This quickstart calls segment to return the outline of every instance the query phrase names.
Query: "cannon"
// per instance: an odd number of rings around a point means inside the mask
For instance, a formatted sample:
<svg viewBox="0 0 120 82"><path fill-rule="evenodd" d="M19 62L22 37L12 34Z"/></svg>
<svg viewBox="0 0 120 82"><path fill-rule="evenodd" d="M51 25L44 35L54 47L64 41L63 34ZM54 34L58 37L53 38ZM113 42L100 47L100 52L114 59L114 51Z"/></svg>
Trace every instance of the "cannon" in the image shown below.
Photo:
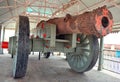
<svg viewBox="0 0 120 82"><path fill-rule="evenodd" d="M66 53L66 57L69 64L72 70L82 73L88 71L93 68L98 58L99 53L99 49L98 38L102 37L108 34L112 31L113 19L111 12L105 7L107 6L102 6L104 7L101 7L92 11L83 13L83 14L73 16L69 14L66 15L66 17L62 17L50 19L46 21L42 21L37 24L34 35L38 36L36 37L38 38L32 37L30 37L29 22L29 21L28 17L23 16L19 16L19 31L17 36L11 37L10 36L9 49L10 54L15 54L14 57L14 62L13 77L16 78L24 77L26 72L28 59L28 54L32 51L42 52L46 53L55 52L62 52Z"/></svg>

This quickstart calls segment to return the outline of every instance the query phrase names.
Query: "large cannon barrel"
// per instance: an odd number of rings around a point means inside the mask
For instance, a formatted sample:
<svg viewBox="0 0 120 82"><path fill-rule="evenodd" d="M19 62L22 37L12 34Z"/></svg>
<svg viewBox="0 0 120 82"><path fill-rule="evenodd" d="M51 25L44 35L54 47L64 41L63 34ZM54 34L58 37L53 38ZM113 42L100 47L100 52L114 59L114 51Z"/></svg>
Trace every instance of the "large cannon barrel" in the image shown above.
<svg viewBox="0 0 120 82"><path fill-rule="evenodd" d="M83 13L83 14L72 16L69 14L66 15L66 17L62 17L50 19L45 22L51 23L56 25L57 29L56 34L66 34L79 33L83 33L88 35L92 34L98 36L96 37L104 36L111 32L112 31L113 19L111 12L105 7L107 6L102 6L104 7L101 7L92 11ZM38 28L42 26L41 25L42 22L38 23L37 26Z"/></svg>

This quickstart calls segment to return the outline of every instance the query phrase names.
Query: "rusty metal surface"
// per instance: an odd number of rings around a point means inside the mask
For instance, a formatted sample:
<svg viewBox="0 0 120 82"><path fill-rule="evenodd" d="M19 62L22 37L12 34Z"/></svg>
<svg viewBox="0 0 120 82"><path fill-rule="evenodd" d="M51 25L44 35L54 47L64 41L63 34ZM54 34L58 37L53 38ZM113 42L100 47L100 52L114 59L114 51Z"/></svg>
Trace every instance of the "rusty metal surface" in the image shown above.
<svg viewBox="0 0 120 82"><path fill-rule="evenodd" d="M50 19L47 21L46 22L54 24L57 26L57 34L66 34L79 33L83 33L88 35L92 34L98 36L96 37L104 36L111 32L112 31L113 19L111 12L105 7L107 6L102 6L104 7L101 7L92 11L83 13L83 14L78 15L74 16L72 16L69 14L66 15L66 17L63 17ZM41 28L42 26L42 29L44 25L43 25L45 21L43 21L37 24L38 29L39 28Z"/></svg>

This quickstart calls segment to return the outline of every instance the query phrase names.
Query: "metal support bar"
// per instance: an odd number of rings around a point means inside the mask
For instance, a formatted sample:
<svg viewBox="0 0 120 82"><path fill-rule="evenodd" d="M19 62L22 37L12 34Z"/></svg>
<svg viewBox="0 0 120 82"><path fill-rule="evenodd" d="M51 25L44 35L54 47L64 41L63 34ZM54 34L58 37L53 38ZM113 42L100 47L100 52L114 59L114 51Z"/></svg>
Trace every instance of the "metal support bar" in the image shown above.
<svg viewBox="0 0 120 82"><path fill-rule="evenodd" d="M1 41L1 33L2 25L0 23L0 43Z"/></svg>
<svg viewBox="0 0 120 82"><path fill-rule="evenodd" d="M13 15L11 8L8 8L11 14L12 17ZM7 6L10 6L9 2L10 1L6 0Z"/></svg>
<svg viewBox="0 0 120 82"><path fill-rule="evenodd" d="M3 42L5 38L5 27L3 27L3 31L2 35L3 33L2 40Z"/></svg>
<svg viewBox="0 0 120 82"><path fill-rule="evenodd" d="M3 27L2 39L3 42L5 38L5 27ZM3 48L2 50L2 55L3 53Z"/></svg>
<svg viewBox="0 0 120 82"><path fill-rule="evenodd" d="M98 66L98 70L101 71L103 67L103 54L104 42L104 38L102 36L100 39L100 50L99 61Z"/></svg>
<svg viewBox="0 0 120 82"><path fill-rule="evenodd" d="M72 48L75 48L76 47L76 43L77 35L78 34L74 33L72 35Z"/></svg>
<svg viewBox="0 0 120 82"><path fill-rule="evenodd" d="M1 47L1 33L2 25L0 23L0 54L3 54L3 49Z"/></svg>
<svg viewBox="0 0 120 82"><path fill-rule="evenodd" d="M71 7L72 6L78 3L78 0L71 0L66 4L65 4L60 8L53 13L52 16L53 16L62 11L64 11Z"/></svg>
<svg viewBox="0 0 120 82"><path fill-rule="evenodd" d="M50 28L51 32L50 43L50 47L55 47L56 35L56 26L51 25L51 30Z"/></svg>

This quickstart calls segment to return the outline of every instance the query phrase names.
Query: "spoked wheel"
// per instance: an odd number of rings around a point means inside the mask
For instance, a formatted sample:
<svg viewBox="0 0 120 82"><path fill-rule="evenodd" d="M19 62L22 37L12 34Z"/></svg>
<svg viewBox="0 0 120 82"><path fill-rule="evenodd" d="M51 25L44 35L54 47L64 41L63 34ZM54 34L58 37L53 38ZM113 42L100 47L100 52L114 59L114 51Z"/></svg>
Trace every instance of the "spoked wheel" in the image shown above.
<svg viewBox="0 0 120 82"><path fill-rule="evenodd" d="M30 33L29 28L29 21L28 17L23 16L19 16L19 32L17 38L17 47L16 54L14 60L13 75L14 78L19 78L24 77L26 73L28 60L29 48L29 42L30 44L29 35L29 31Z"/></svg>
<svg viewBox="0 0 120 82"><path fill-rule="evenodd" d="M98 38L96 36L92 35L87 35L89 36L82 34L78 35L78 36L80 39L80 43L77 43L77 48L76 46L75 52L68 53L66 54L67 60L70 66L74 71L83 73L84 72L85 72L93 68L94 64L95 65L98 58L99 50Z"/></svg>
<svg viewBox="0 0 120 82"><path fill-rule="evenodd" d="M46 52L45 54L44 52L44 57L47 58L49 58L51 53L52 52Z"/></svg>

